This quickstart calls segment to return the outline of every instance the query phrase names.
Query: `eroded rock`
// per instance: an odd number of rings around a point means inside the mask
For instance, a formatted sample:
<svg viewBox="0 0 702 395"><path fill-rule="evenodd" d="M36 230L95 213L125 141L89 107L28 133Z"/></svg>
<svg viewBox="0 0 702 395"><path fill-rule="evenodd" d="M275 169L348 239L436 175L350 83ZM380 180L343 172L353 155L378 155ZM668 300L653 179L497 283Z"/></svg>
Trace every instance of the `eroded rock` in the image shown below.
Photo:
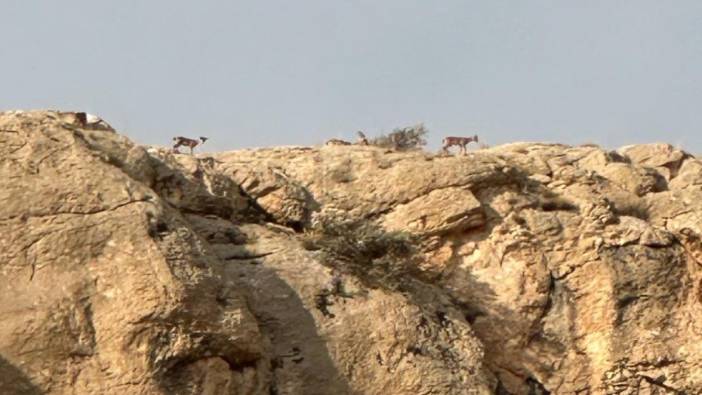
<svg viewBox="0 0 702 395"><path fill-rule="evenodd" d="M0 334L0 353L4 364L13 368L0 377L0 393L18 393L28 381L32 388L26 393L171 393L188 388L176 384L184 371L191 371L201 360L216 356L237 368L225 373L234 390L241 383L264 390L270 374L258 367L267 365L264 342L256 322L240 292L231 288L226 303L217 302L217 293L226 287L207 247L181 215L148 186L148 181L122 169L143 167L142 156L130 156L130 148L115 134L106 153L86 139L83 130L65 127L53 113L1 114L2 156L0 175L5 180L0 191L0 272L5 283L0 289ZM192 375L192 384L212 374L202 368ZM117 164L105 159L111 155L124 159ZM244 367L251 366L256 374L248 374Z"/></svg>
<svg viewBox="0 0 702 395"><path fill-rule="evenodd" d="M426 195L417 198L405 204L398 205L389 213L383 216L384 227L392 231L404 231L422 235L428 235L439 234L451 231L459 231L484 225L484 214L480 203L469 190L458 188L446 188L432 191Z"/></svg>
<svg viewBox="0 0 702 395"><path fill-rule="evenodd" d="M702 194L699 160L668 145L629 146L614 152L593 146L517 143L450 158L419 152L390 152L370 146L287 147L195 156L174 154L165 149L139 147L116 133L79 127L67 114L47 112L13 112L0 114L0 174L5 181L0 196L0 272L7 281L0 289L0 392L15 393L411 394L528 393L698 393L702 387ZM383 275L381 244L365 251L353 234L337 235L334 254L305 242L318 219L371 224L391 236L409 232L413 255L399 263L404 270ZM361 270L343 259L360 251L370 252Z"/></svg>

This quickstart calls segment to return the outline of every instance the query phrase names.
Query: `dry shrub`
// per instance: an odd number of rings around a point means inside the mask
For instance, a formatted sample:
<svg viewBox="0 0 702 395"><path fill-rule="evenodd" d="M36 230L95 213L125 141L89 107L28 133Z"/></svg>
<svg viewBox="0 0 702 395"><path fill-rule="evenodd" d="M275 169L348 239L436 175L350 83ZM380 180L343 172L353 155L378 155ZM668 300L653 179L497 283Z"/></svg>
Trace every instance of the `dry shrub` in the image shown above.
<svg viewBox="0 0 702 395"><path fill-rule="evenodd" d="M384 148L397 150L398 151L404 151L418 149L427 144L425 137L428 133L428 129L421 123L416 125L402 128L397 128L387 135L382 135L375 138L371 139L370 144Z"/></svg>
<svg viewBox="0 0 702 395"><path fill-rule="evenodd" d="M416 266L411 263L415 257L415 250L416 240L411 236L402 232L387 232L379 226L367 220L344 220L327 218L318 220L314 226L306 232L303 241L303 247L309 250L320 251L323 263L340 271L353 274L372 287L377 287L397 289L403 276L409 273L411 268Z"/></svg>
<svg viewBox="0 0 702 395"><path fill-rule="evenodd" d="M636 198L637 199L617 199L611 202L611 211L618 216L628 216L637 218L648 222L650 215L648 206L644 200Z"/></svg>
<svg viewBox="0 0 702 395"><path fill-rule="evenodd" d="M630 159L614 150L611 150L606 152L606 156L607 160L611 162L622 163L631 163Z"/></svg>
<svg viewBox="0 0 702 395"><path fill-rule="evenodd" d="M543 211L578 211L579 209L577 205L561 195L555 193L547 189L539 198L539 205Z"/></svg>
<svg viewBox="0 0 702 395"><path fill-rule="evenodd" d="M587 142L579 145L580 147L589 148L599 148L601 147L597 144L591 142Z"/></svg>

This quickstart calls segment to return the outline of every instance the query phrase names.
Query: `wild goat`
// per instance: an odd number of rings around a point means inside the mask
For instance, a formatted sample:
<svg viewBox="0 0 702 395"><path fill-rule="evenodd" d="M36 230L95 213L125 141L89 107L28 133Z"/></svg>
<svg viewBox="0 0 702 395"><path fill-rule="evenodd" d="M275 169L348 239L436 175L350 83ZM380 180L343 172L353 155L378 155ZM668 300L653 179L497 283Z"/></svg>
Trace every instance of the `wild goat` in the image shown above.
<svg viewBox="0 0 702 395"><path fill-rule="evenodd" d="M87 129L109 131L115 131L112 127L99 117L95 115L84 112L75 112L74 115L77 122L80 127Z"/></svg>
<svg viewBox="0 0 702 395"><path fill-rule="evenodd" d="M443 145L442 150L443 152L448 153L448 148L455 145L460 147L460 152L466 155L466 146L471 142L478 142L478 137L479 136L475 135L471 137L445 137L442 142Z"/></svg>
<svg viewBox="0 0 702 395"><path fill-rule="evenodd" d="M190 154L193 155L193 149L197 146L204 143L209 138L205 137L200 137L200 141L180 136L178 136L173 138L174 143L173 148L173 152L180 153L177 147L184 146L190 148Z"/></svg>
<svg viewBox="0 0 702 395"><path fill-rule="evenodd" d="M359 145L369 145L369 142L365 135L362 131L357 131L358 138L356 144Z"/></svg>

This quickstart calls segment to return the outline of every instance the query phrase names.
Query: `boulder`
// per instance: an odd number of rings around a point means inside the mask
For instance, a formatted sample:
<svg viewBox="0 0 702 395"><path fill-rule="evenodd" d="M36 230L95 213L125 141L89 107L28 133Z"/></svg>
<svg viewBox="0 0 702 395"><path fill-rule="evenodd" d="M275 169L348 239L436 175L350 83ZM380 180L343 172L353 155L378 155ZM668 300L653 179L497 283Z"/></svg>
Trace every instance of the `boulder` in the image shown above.
<svg viewBox="0 0 702 395"><path fill-rule="evenodd" d="M640 166L651 167L658 171L669 181L676 176L679 169L684 159L688 158L690 155L683 151L675 148L671 144L656 143L654 144L645 144L626 146L619 149L618 152L628 158L634 163Z"/></svg>
<svg viewBox="0 0 702 395"><path fill-rule="evenodd" d="M485 217L480 203L469 190L458 188L446 188L432 191L405 204L398 205L390 212L383 217L383 226L392 231L405 231L421 235L432 235L464 230L470 228L485 225Z"/></svg>

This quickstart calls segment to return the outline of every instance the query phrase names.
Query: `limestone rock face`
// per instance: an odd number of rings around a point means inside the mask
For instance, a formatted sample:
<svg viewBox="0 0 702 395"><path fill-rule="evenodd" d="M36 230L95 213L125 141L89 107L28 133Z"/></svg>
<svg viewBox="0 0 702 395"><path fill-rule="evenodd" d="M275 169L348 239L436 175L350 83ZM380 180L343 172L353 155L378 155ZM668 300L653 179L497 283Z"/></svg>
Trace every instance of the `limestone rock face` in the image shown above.
<svg viewBox="0 0 702 395"><path fill-rule="evenodd" d="M446 188L432 191L405 204L398 205L389 213L384 216L384 224L387 229L393 231L404 231L426 235L444 233L451 231L460 231L472 227L484 225L484 214L481 204L469 190L457 188Z"/></svg>
<svg viewBox="0 0 702 395"><path fill-rule="evenodd" d="M697 158L664 144L625 147L617 151L541 143L515 143L454 157L417 152L390 152L370 146L285 147L193 156L137 145L117 133L77 123L73 113L41 112L0 113L0 276L0 393L251 394L579 394L702 393L702 166ZM342 224L365 224L361 229Z"/></svg>
<svg viewBox="0 0 702 395"><path fill-rule="evenodd" d="M0 196L0 272L4 281L0 291L0 393L268 394L419 393L465 393L466 388L488 394L496 383L493 375L483 367L483 347L460 312L440 290L418 282L411 294L371 288L349 274L342 277L344 294L328 293L328 284L336 275L320 262L318 252L307 251L295 230L265 221L304 222L306 216L290 210L279 216L262 210L286 210L287 204L263 204L254 191L242 189L235 175L222 170L214 158L175 155L163 149L138 147L117 133L80 127L67 114L48 112L17 112L0 114L0 175L5 181ZM308 192L296 182L279 194L283 202L287 193ZM303 211L315 207L300 199ZM272 174L265 166L254 174Z"/></svg>
<svg viewBox="0 0 702 395"><path fill-rule="evenodd" d="M0 378L0 393L170 393L211 386L265 390L266 370L257 367L266 364L264 338L241 293L223 280L206 243L194 232L181 214L147 186L153 171L139 149L125 139L108 132L85 131L64 123L56 113L21 113L0 115L1 162L0 171L4 186L0 190L0 271L4 283L0 290L0 352L4 373ZM93 145L90 133L107 133ZM179 384L187 377L188 384Z"/></svg>
<svg viewBox="0 0 702 395"><path fill-rule="evenodd" d="M419 236L422 260L417 263L418 278L441 289L461 312L485 347L484 365L496 377L491 391L506 393L652 393L698 392L702 389L699 323L701 296L700 207L697 159L664 145L634 146L613 153L594 146L572 147L561 145L518 143L475 152L465 157L447 157L418 153L390 153L371 147L324 147L314 150L282 149L217 154L222 171L261 162L275 166L309 191L309 209L322 216L344 216L376 222L391 231L402 230Z"/></svg>
<svg viewBox="0 0 702 395"><path fill-rule="evenodd" d="M618 150L618 152L629 158L634 163L639 165L653 168L663 175L669 181L676 176L680 167L684 160L690 157L690 155L680 150L674 148L668 144L645 144L643 145L636 145L623 147Z"/></svg>

